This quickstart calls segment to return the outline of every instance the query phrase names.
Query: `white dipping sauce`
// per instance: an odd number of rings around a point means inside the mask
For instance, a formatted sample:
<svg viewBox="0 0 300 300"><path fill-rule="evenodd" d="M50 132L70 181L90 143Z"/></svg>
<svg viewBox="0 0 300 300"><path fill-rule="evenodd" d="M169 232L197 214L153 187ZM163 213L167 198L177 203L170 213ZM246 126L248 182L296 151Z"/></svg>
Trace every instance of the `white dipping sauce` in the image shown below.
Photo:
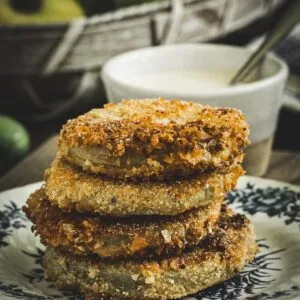
<svg viewBox="0 0 300 300"><path fill-rule="evenodd" d="M137 86L142 86L146 88L160 90L171 90L180 92L185 91L197 92L202 91L208 91L225 88L229 86L229 83L236 71L228 69L222 70L171 70L140 74L131 80L132 83Z"/></svg>

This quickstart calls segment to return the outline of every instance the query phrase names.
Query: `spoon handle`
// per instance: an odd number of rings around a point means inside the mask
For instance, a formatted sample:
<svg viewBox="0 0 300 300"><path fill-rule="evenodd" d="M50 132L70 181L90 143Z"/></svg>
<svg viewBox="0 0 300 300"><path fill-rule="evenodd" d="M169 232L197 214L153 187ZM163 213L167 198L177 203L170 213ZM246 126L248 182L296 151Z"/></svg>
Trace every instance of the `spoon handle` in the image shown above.
<svg viewBox="0 0 300 300"><path fill-rule="evenodd" d="M274 47L288 35L293 28L300 20L300 0L292 1L291 4L282 16L276 23L272 31L268 35L266 39L262 44L249 58L243 65L232 79L231 78L230 84L233 85L244 80L247 76L261 61L270 49Z"/></svg>

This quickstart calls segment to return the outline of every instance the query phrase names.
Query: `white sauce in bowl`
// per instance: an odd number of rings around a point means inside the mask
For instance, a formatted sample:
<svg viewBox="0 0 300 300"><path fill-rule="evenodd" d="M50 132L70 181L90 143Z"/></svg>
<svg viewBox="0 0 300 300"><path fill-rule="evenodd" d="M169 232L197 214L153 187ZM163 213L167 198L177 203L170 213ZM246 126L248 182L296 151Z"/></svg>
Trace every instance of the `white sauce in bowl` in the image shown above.
<svg viewBox="0 0 300 300"><path fill-rule="evenodd" d="M228 69L222 70L191 70L185 69L183 70L171 70L138 74L134 77L131 77L131 84L138 86L143 86L144 88L160 90L172 90L175 92L189 91L193 92L210 91L217 89L221 89L229 86L229 83L236 71Z"/></svg>

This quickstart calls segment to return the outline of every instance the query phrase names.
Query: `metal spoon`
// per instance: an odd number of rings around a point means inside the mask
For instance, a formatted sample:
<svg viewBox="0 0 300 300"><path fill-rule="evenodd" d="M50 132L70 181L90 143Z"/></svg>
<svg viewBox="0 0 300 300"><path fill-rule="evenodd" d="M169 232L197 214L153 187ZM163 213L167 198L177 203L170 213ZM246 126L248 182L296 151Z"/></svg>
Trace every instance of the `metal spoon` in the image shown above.
<svg viewBox="0 0 300 300"><path fill-rule="evenodd" d="M276 23L273 29L269 34L266 39L263 43L249 58L230 81L230 86L240 82L243 82L244 80L256 66L260 64L261 60L264 58L268 51L274 47L287 36L298 22L300 22L300 0L291 1L291 3L282 16Z"/></svg>

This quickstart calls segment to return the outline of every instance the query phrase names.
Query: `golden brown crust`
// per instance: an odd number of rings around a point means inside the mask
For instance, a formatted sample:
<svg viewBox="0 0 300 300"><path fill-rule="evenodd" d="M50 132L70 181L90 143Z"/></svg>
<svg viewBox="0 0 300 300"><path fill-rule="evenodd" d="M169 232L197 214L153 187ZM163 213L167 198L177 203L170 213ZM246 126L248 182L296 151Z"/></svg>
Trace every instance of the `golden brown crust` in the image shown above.
<svg viewBox="0 0 300 300"><path fill-rule="evenodd" d="M33 193L29 198L27 202L27 206L23 208L28 218L34 223L33 230L40 236L42 241L45 245L49 244L54 247L62 247L75 254L82 255L86 255L95 254L101 257L129 257L135 255L150 257L152 255L165 253L181 253L185 247L198 244L205 236L213 230L219 218L221 205L221 201L217 201L199 210L193 210L173 217L157 216L135 216L124 218L115 218L89 214L72 213L64 212L56 206L52 206L47 199L43 188Z"/></svg>
<svg viewBox="0 0 300 300"><path fill-rule="evenodd" d="M44 259L44 265L47 275L58 287L78 287L82 293L97 295L101 300L101 295L105 294L113 299L123 298L128 299L174 299L191 294L228 279L242 270L246 263L254 259L257 249L251 224L244 216L229 213L224 218L221 225L198 246L178 256L167 258L158 258L144 261L138 260L128 260L113 262L92 257L74 256L52 248L48 247Z"/></svg>
<svg viewBox="0 0 300 300"><path fill-rule="evenodd" d="M81 212L89 212L115 216L140 215L176 215L195 208L200 208L212 202L224 197L229 190L235 188L238 178L244 173L240 165L233 165L230 174L206 174L187 180L178 180L171 182L144 182L138 183L115 180L111 180L88 174L72 167L67 163L57 158L45 174L45 189L48 199L55 205L63 209L71 209Z"/></svg>
<svg viewBox="0 0 300 300"><path fill-rule="evenodd" d="M244 148L249 142L248 138L249 130L243 115L238 110L229 108L214 108L194 103L175 100L160 99L132 100L127 100L115 105L110 103L103 109L95 109L68 122L62 129L58 143L60 154L68 161L88 171L119 179L146 180L163 180L181 177L187 177L210 170L215 170L229 166L236 158L240 156Z"/></svg>

